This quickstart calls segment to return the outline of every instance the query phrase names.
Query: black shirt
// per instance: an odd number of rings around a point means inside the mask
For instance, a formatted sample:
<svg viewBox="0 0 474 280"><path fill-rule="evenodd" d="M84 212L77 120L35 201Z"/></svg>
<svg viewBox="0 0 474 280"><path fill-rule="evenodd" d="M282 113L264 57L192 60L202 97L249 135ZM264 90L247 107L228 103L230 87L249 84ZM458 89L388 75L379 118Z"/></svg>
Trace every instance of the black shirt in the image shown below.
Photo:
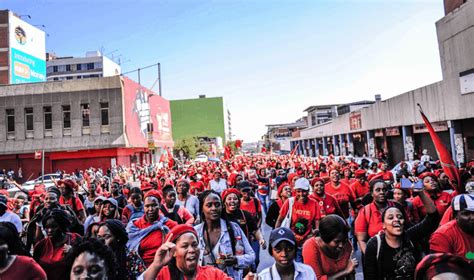
<svg viewBox="0 0 474 280"><path fill-rule="evenodd" d="M246 236L250 241L250 235L259 228L256 220L248 211L242 210L238 210L233 213L229 214L230 213L226 213L228 220L236 223L239 225L246 235Z"/></svg>

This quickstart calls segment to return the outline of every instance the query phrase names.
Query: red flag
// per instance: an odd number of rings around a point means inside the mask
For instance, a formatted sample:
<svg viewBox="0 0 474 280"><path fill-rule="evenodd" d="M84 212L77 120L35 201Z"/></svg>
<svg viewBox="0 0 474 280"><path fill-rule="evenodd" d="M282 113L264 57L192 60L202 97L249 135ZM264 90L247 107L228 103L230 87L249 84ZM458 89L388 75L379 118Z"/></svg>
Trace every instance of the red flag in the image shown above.
<svg viewBox="0 0 474 280"><path fill-rule="evenodd" d="M174 166L174 159L168 147L166 148L168 155L168 167L171 168Z"/></svg>
<svg viewBox="0 0 474 280"><path fill-rule="evenodd" d="M297 144L293 150L291 151L290 156L290 157L294 156L299 145L299 143L297 143Z"/></svg>
<svg viewBox="0 0 474 280"><path fill-rule="evenodd" d="M441 140L437 134L429 121L425 115L420 105L418 104L420 108L420 112L435 147L437 153L440 160L441 165L445 174L449 177L450 181L455 183L456 189L459 193L464 193L464 189L462 189L460 177L456 166L448 150Z"/></svg>
<svg viewBox="0 0 474 280"><path fill-rule="evenodd" d="M236 140L235 143L235 147L236 149L240 149L242 146L242 142L244 141L240 140Z"/></svg>
<svg viewBox="0 0 474 280"><path fill-rule="evenodd" d="M224 148L224 159L227 160L231 158L232 157L232 153L230 145L226 145Z"/></svg>
<svg viewBox="0 0 474 280"><path fill-rule="evenodd" d="M159 162L164 162L165 160L165 153L162 153L160 157Z"/></svg>

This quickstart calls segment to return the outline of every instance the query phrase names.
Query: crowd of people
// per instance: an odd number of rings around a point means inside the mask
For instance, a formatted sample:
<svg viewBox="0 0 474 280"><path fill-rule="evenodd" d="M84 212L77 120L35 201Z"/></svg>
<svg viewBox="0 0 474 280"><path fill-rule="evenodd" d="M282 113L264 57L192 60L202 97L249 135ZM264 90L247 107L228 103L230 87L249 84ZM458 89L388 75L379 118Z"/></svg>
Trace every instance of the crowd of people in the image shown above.
<svg viewBox="0 0 474 280"><path fill-rule="evenodd" d="M459 169L461 182L453 184L440 167L422 163L423 169L408 170L402 163L402 170L393 175L385 161L375 165L359 164L343 157L323 157L313 158L291 155L258 154L254 155L239 155L221 162L172 162L168 165L136 165L104 171L93 168L68 174L62 171L61 178L50 187L38 184L29 192L13 180L9 180L9 186L18 190L12 198L6 190L0 190L0 279L166 279L355 279L356 271L360 271L365 279L474 279L474 181L471 177L474 169ZM275 262L268 267L261 267L260 258L266 249ZM269 237L265 239L264 228L272 228ZM409 179L410 185L401 184L402 179Z"/></svg>

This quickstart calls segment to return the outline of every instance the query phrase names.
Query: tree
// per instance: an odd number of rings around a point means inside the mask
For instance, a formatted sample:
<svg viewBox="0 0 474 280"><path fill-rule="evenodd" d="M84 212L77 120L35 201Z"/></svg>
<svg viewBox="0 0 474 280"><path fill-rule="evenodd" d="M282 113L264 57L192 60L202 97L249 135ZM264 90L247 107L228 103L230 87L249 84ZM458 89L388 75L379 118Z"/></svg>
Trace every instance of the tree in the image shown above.
<svg viewBox="0 0 474 280"><path fill-rule="evenodd" d="M183 138L176 142L174 146L174 150L175 156L179 157L179 151L182 150L184 154L185 157L190 158L195 158L198 153L207 153L209 149L205 144L201 143L201 141L196 137L190 137L186 138Z"/></svg>

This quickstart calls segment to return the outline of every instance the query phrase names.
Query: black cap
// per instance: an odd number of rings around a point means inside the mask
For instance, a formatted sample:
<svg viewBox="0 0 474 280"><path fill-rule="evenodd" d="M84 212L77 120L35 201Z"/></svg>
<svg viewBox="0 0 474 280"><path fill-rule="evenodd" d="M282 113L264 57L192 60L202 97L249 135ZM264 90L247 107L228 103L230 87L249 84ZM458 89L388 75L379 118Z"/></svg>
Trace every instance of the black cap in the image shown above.
<svg viewBox="0 0 474 280"><path fill-rule="evenodd" d="M246 181L241 181L238 185L238 189L240 190L249 188L252 189L253 189L253 185L250 182Z"/></svg>
<svg viewBox="0 0 474 280"><path fill-rule="evenodd" d="M2 206L6 208L7 208L7 202L8 200L6 196L2 195L0 195L0 206Z"/></svg>
<svg viewBox="0 0 474 280"><path fill-rule="evenodd" d="M280 242L285 241L286 241L295 246L296 244L296 239L294 234L289 228L285 227L279 227L281 228L276 228L270 232L269 242L270 244L273 248L277 246Z"/></svg>

